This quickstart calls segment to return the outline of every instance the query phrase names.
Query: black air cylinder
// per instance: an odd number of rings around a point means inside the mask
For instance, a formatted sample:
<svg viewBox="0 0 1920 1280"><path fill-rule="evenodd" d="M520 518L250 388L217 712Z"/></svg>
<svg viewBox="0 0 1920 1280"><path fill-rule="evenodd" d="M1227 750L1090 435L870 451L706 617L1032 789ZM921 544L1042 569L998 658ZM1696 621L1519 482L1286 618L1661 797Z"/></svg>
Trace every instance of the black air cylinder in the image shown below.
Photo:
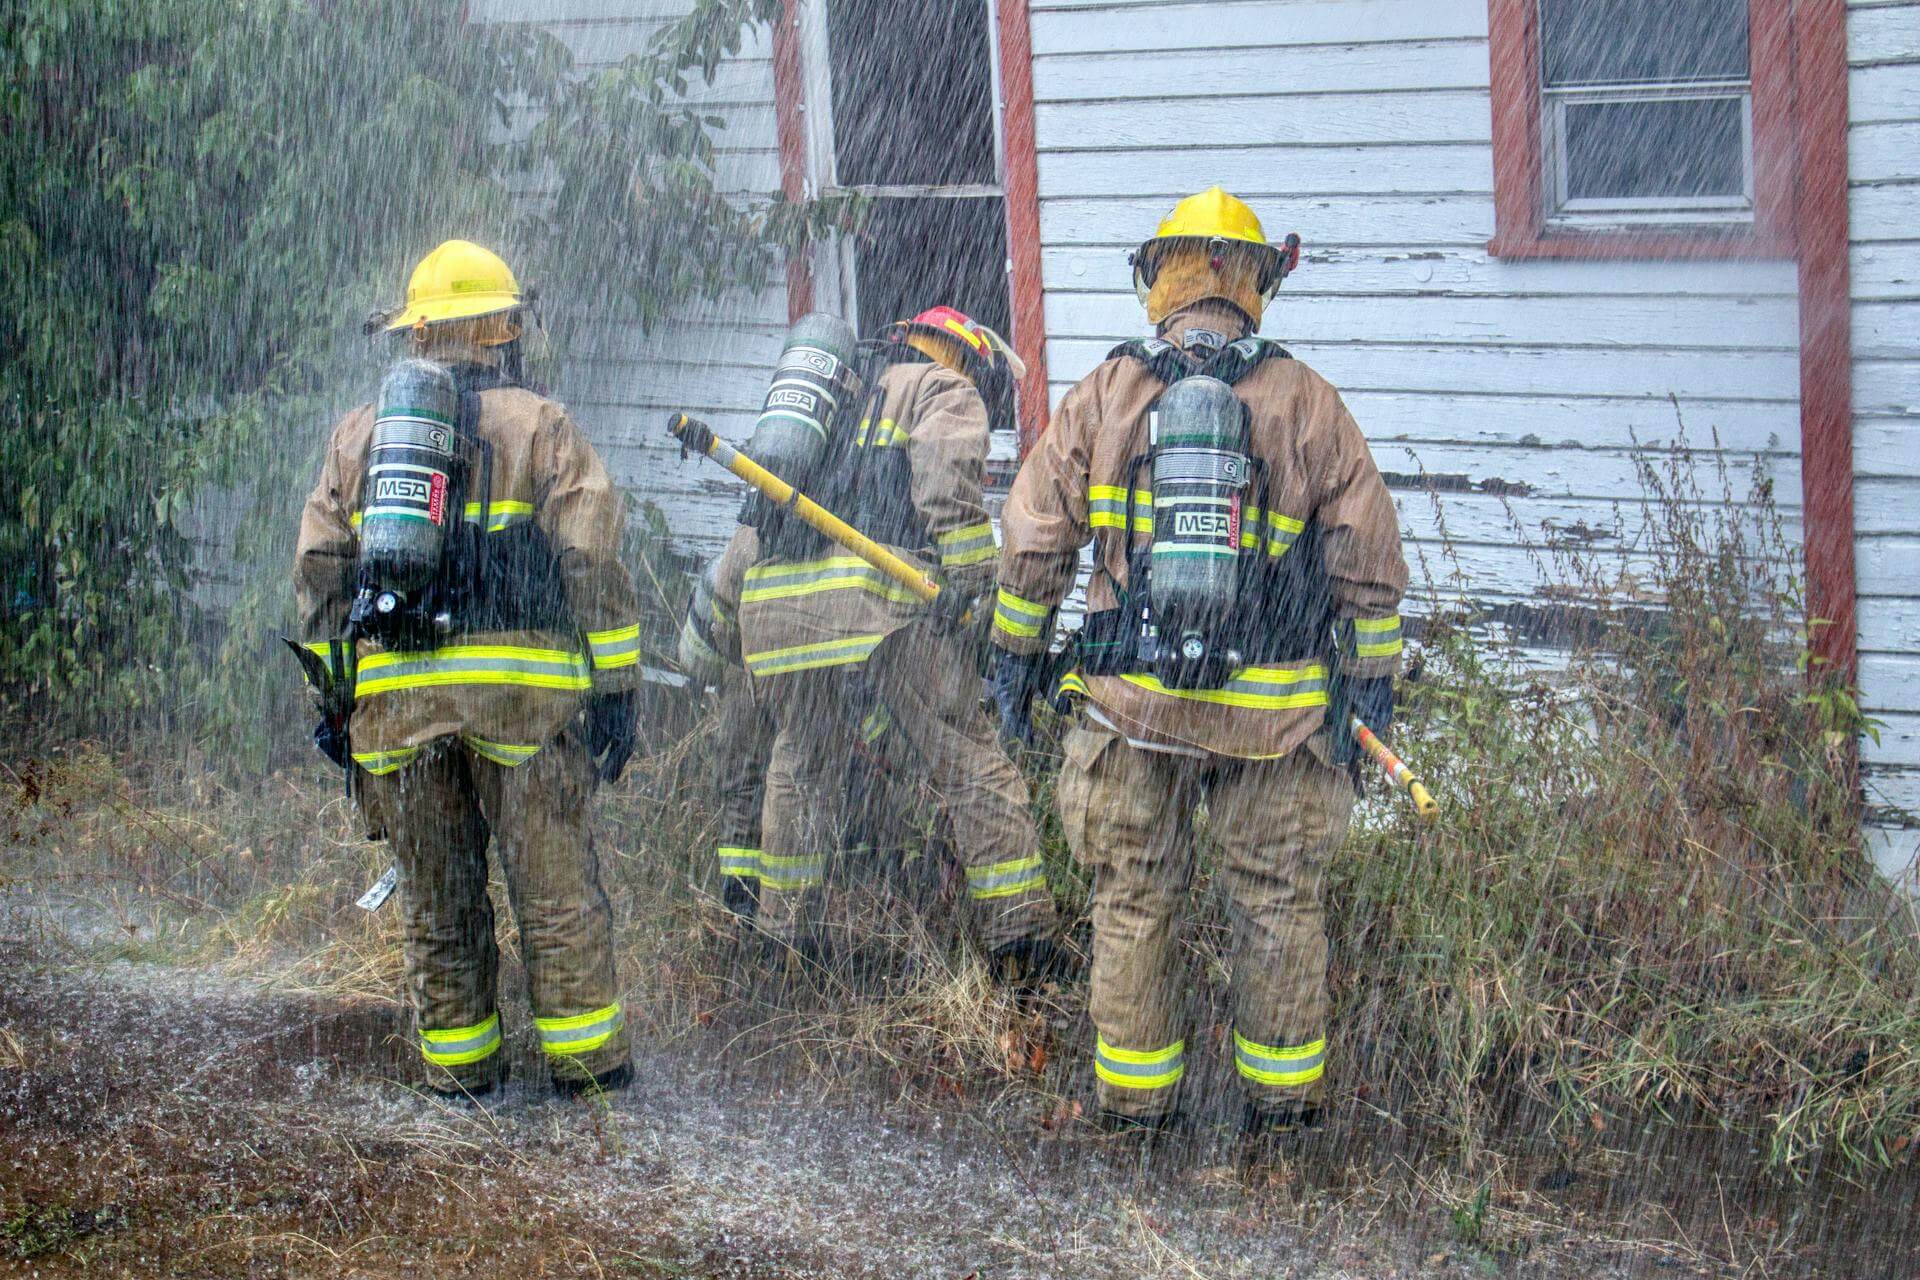
<svg viewBox="0 0 1920 1280"><path fill-rule="evenodd" d="M1236 603L1244 495L1249 477L1244 410L1232 388L1218 379L1199 374L1174 383L1160 398L1153 418L1154 444L1151 478L1154 511L1149 573L1151 599L1162 662L1190 669L1212 656L1221 624L1230 616Z"/></svg>
<svg viewBox="0 0 1920 1280"><path fill-rule="evenodd" d="M853 407L851 401L860 395L859 381L853 370L859 341L847 322L826 313L809 313L792 324L746 453L793 486L804 489L811 483L828 447L835 413Z"/></svg>
<svg viewBox="0 0 1920 1280"><path fill-rule="evenodd" d="M384 614L420 596L433 581L441 565L449 524L462 514L451 510L458 457L455 426L460 400L451 372L440 364L412 358L394 364L381 383L363 493L359 535L361 578L376 589L375 607Z"/></svg>

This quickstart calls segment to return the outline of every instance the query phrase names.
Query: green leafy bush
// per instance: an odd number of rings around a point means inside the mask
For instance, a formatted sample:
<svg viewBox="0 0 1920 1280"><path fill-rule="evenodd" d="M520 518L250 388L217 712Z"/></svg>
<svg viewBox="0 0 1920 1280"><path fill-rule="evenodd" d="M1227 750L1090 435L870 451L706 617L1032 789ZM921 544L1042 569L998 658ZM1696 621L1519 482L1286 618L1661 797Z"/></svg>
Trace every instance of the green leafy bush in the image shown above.
<svg viewBox="0 0 1920 1280"><path fill-rule="evenodd" d="M712 134L722 123L678 102L689 71L711 70L774 5L767 0L705 0L661 32L652 54L583 74L552 35L529 25L465 23L459 0L101 0L3 0L0 204L0 694L11 707L79 719L172 713L229 749L258 744L297 683L271 642L288 611L286 576L296 512L328 423L373 384L378 355L358 326L372 304L394 302L413 260L440 240L457 235L495 246L543 295L560 332L591 309L651 322L688 296L762 285L823 212L771 199L741 206L715 188ZM197 547L232 571L208 581Z"/></svg>

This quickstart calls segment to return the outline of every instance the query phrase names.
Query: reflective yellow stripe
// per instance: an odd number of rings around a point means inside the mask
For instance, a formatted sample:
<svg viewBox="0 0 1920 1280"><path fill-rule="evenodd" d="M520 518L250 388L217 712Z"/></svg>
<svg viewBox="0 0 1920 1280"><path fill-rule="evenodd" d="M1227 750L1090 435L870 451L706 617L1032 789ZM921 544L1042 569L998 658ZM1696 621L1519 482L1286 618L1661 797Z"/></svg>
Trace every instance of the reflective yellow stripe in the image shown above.
<svg viewBox="0 0 1920 1280"><path fill-rule="evenodd" d="M1325 666L1315 663L1296 668L1247 667L1235 672L1223 688L1190 690L1166 688L1156 677L1138 674L1122 674L1123 680L1147 691L1181 699L1247 708L1276 710L1328 705Z"/></svg>
<svg viewBox="0 0 1920 1280"><path fill-rule="evenodd" d="M763 851L757 848L730 846L716 846L716 856L722 875L748 879L758 879Z"/></svg>
<svg viewBox="0 0 1920 1280"><path fill-rule="evenodd" d="M613 669L637 664L640 654L639 625L637 622L623 627L586 633L594 668L601 670Z"/></svg>
<svg viewBox="0 0 1920 1280"><path fill-rule="evenodd" d="M763 854L760 860L760 879L763 887L777 891L801 890L818 886L824 881L825 857L819 854L780 856Z"/></svg>
<svg viewBox="0 0 1920 1280"><path fill-rule="evenodd" d="M857 556L837 556L815 561L794 563L776 562L748 569L740 599L742 604L801 597L838 590L859 589L896 603L916 604L919 598L908 588Z"/></svg>
<svg viewBox="0 0 1920 1280"><path fill-rule="evenodd" d="M1305 528L1305 522L1270 510L1265 515L1268 531L1265 549L1270 556L1279 557L1291 547ZM1240 546L1245 550L1255 547L1259 539L1259 528L1263 514L1259 507L1250 505L1245 508Z"/></svg>
<svg viewBox="0 0 1920 1280"><path fill-rule="evenodd" d="M994 626L1012 636L1030 638L1039 636L1050 612L1048 606L1027 600L1002 587L997 590Z"/></svg>
<svg viewBox="0 0 1920 1280"><path fill-rule="evenodd" d="M1091 485L1088 490L1090 527L1125 529L1127 492L1126 486L1102 485ZM1152 512L1153 496L1150 490L1134 490L1134 532L1151 533L1153 527Z"/></svg>
<svg viewBox="0 0 1920 1280"><path fill-rule="evenodd" d="M1135 1050L1117 1049L1096 1035L1095 1070L1100 1079L1111 1085L1122 1088L1147 1090L1167 1087L1178 1081L1184 1073L1184 1040L1158 1050Z"/></svg>
<svg viewBox="0 0 1920 1280"><path fill-rule="evenodd" d="M569 1056L589 1052L602 1046L620 1030L624 1021L621 1007L617 1002L589 1013L559 1018L536 1018L535 1022L544 1051L551 1056Z"/></svg>
<svg viewBox="0 0 1920 1280"><path fill-rule="evenodd" d="M453 645L426 652L386 652L367 655L360 660L356 696L361 699L394 690L463 684L508 685L580 691L592 688L585 656L567 651L500 645Z"/></svg>
<svg viewBox="0 0 1920 1280"><path fill-rule="evenodd" d="M510 767L516 767L532 757L541 749L539 744L530 745L493 742L468 733L462 738L476 753L489 760Z"/></svg>
<svg viewBox="0 0 1920 1280"><path fill-rule="evenodd" d="M332 672L334 644L339 643L346 676L350 679L354 673L356 658L354 647L345 644L344 639L304 642L302 647L318 656L329 672Z"/></svg>
<svg viewBox="0 0 1920 1280"><path fill-rule="evenodd" d="M749 672L756 676L782 674L864 661L885 638L885 634L872 634L837 640L818 642L746 655L744 661Z"/></svg>
<svg viewBox="0 0 1920 1280"><path fill-rule="evenodd" d="M1073 671L1062 677L1058 687L1060 692L1080 695L1084 697L1090 695L1090 691L1082 674L1078 671Z"/></svg>
<svg viewBox="0 0 1920 1280"><path fill-rule="evenodd" d="M531 502L519 500L503 500L488 503L487 532L497 532L530 519L535 508ZM463 516L468 522L478 522L480 518L481 504L477 501L466 503ZM356 511L350 514L350 526L357 530L362 526L363 512Z"/></svg>
<svg viewBox="0 0 1920 1280"><path fill-rule="evenodd" d="M1319 1079L1324 1075L1324 1058L1326 1043L1324 1038L1302 1046L1268 1046L1251 1041L1235 1030L1236 1066L1242 1076L1257 1083L1283 1087L1304 1085Z"/></svg>
<svg viewBox="0 0 1920 1280"><path fill-rule="evenodd" d="M876 428L870 418L861 422L855 432L855 446L868 446L878 448L905 446L909 438L908 432L900 430L893 419L882 419Z"/></svg>
<svg viewBox="0 0 1920 1280"><path fill-rule="evenodd" d="M481 1023L459 1028L420 1030L420 1041L423 1058L433 1065L448 1067L466 1064L484 1059L498 1050L501 1044L499 1017L496 1012Z"/></svg>
<svg viewBox="0 0 1920 1280"><path fill-rule="evenodd" d="M1403 651L1402 622L1397 614L1391 617L1376 619L1354 619L1355 642L1355 655L1360 658L1393 656Z"/></svg>
<svg viewBox="0 0 1920 1280"><path fill-rule="evenodd" d="M977 901L1012 896L1034 890L1044 891L1047 886L1041 857L1036 854L1023 858L1005 861L981 867L966 867L970 896Z"/></svg>
<svg viewBox="0 0 1920 1280"><path fill-rule="evenodd" d="M394 772L403 767L421 753L422 747L415 746L386 751L352 752L353 761L371 775L380 776Z"/></svg>
<svg viewBox="0 0 1920 1280"><path fill-rule="evenodd" d="M985 521L936 536L936 543L942 567L952 568L965 567L993 559L998 552L991 523Z"/></svg>
<svg viewBox="0 0 1920 1280"><path fill-rule="evenodd" d="M861 735L863 742L870 746L876 743L892 726L890 714L884 704L875 707L861 722Z"/></svg>

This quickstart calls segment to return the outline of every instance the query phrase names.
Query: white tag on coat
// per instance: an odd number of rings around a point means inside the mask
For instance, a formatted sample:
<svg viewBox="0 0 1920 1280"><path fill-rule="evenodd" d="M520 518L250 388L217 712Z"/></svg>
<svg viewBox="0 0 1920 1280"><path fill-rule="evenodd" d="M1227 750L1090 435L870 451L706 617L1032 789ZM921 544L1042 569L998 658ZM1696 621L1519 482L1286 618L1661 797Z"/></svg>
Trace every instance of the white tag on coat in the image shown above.
<svg viewBox="0 0 1920 1280"><path fill-rule="evenodd" d="M391 896L397 884L397 865L393 865L362 895L356 901L356 907L369 912L377 911Z"/></svg>

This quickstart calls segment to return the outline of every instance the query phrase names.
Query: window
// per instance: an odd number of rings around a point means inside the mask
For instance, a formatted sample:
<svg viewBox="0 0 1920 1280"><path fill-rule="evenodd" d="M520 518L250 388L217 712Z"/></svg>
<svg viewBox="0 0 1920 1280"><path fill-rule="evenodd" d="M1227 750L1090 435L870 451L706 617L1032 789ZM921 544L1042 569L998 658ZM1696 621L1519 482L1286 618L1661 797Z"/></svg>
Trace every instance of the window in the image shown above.
<svg viewBox="0 0 1920 1280"><path fill-rule="evenodd" d="M1010 332L1004 193L998 145L990 0L824 0L824 58L829 121L814 120L814 166L828 192L858 192L874 204L865 234L839 248L840 308L864 334L938 304L953 305L1004 334Z"/></svg>
<svg viewBox="0 0 1920 1280"><path fill-rule="evenodd" d="M1492 250L1509 256L1747 254L1784 253L1790 246L1792 191L1787 0L1492 0L1489 8L1494 98L1497 235Z"/></svg>

